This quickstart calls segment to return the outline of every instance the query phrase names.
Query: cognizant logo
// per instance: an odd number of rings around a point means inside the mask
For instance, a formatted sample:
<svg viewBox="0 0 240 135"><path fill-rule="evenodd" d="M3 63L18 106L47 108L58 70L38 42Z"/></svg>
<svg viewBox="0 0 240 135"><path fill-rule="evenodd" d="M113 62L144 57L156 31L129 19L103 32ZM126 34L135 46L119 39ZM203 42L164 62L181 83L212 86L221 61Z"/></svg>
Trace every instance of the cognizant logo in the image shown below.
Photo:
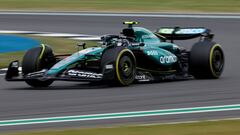
<svg viewBox="0 0 240 135"><path fill-rule="evenodd" d="M177 57L175 56L160 56L160 63L164 64L169 63L173 63L177 62Z"/></svg>

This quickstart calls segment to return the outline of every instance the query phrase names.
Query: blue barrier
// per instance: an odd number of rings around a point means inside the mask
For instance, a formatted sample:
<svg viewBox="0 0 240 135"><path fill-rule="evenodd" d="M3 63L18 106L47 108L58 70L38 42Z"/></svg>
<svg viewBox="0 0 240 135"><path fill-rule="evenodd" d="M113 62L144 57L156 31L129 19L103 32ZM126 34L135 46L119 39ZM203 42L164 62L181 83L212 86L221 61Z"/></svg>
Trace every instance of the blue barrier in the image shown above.
<svg viewBox="0 0 240 135"><path fill-rule="evenodd" d="M30 38L18 36L10 35L1 35L0 33L0 53L13 52L20 51L24 51L34 47L36 47L40 45L40 42L36 40Z"/></svg>

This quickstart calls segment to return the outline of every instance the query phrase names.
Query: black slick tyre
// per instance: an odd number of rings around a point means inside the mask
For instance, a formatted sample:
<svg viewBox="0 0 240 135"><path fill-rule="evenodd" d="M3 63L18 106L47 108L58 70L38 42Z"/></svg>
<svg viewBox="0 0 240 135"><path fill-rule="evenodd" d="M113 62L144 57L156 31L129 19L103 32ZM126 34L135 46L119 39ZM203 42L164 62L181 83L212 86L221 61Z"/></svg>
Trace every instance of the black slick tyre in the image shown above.
<svg viewBox="0 0 240 135"><path fill-rule="evenodd" d="M113 65L114 69L112 72L109 72L109 75L105 75L105 78L106 76L108 82L113 82L115 85L120 86L127 86L131 84L132 84L135 79L136 71L136 60L134 55L131 50L128 49L123 47L112 47L114 48L107 49L104 53L102 57L102 67L104 67L107 65Z"/></svg>
<svg viewBox="0 0 240 135"><path fill-rule="evenodd" d="M45 45L41 45L41 47L31 48L33 49L28 50L25 54L23 58L22 65L22 71L23 75L27 75L29 73L35 72L39 71L43 69L47 69L51 66L53 61L50 61L54 56L52 51L51 48ZM53 83L53 80L47 80L43 81L35 79L31 79L33 80L26 80L25 82L29 85L33 87L47 87Z"/></svg>
<svg viewBox="0 0 240 135"><path fill-rule="evenodd" d="M220 77L223 71L224 67L224 54L222 49L220 45L214 42L206 40L198 42L195 44L194 44L192 48L190 53L189 66L189 70L190 74L194 76L197 79L216 79Z"/></svg>

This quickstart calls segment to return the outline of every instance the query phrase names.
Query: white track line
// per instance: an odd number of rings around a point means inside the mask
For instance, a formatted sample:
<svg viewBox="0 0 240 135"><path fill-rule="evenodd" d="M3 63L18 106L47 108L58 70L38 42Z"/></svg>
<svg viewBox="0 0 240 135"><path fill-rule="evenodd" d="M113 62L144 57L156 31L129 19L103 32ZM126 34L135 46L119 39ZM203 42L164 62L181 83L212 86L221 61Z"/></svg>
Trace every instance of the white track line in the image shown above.
<svg viewBox="0 0 240 135"><path fill-rule="evenodd" d="M101 39L100 36L91 35L83 34L79 34L63 33L58 33L48 32L32 31L23 31L7 30L0 30L0 34L27 34L35 36L50 37L60 37L67 38L75 40L90 40L88 41L95 40L99 40Z"/></svg>
<svg viewBox="0 0 240 135"><path fill-rule="evenodd" d="M3 34L30 34L38 36L42 36L57 37L85 37L92 36L94 35L80 34L64 33L60 33L48 32L32 31L24 31L8 30L0 30L0 33Z"/></svg>
<svg viewBox="0 0 240 135"><path fill-rule="evenodd" d="M5 71L7 71L7 68L2 68L4 69L0 69L0 70Z"/></svg>
<svg viewBox="0 0 240 135"><path fill-rule="evenodd" d="M23 119L0 120L0 127L3 126L14 126L21 125L34 124L53 123L66 122L81 121L102 120L112 119L133 118L142 117L155 116L159 116L187 114L200 113L214 112L231 111L239 111L240 109L240 104L232 104L230 105L207 106L198 107L184 108L167 109L153 110L140 111L128 112L119 112L113 113L93 114L79 115L50 117L33 118Z"/></svg>
<svg viewBox="0 0 240 135"><path fill-rule="evenodd" d="M75 38L71 38L69 39L80 40L91 40L89 41L96 40L101 40L101 37L73 37Z"/></svg>
<svg viewBox="0 0 240 135"><path fill-rule="evenodd" d="M0 33L3 34L22 34L35 33L39 33L41 32L31 31L22 31L8 30L0 30ZM42 31L41 33L43 33Z"/></svg>
<svg viewBox="0 0 240 135"><path fill-rule="evenodd" d="M0 73L0 76L4 76L6 73L5 72L7 71L7 68L2 68L4 69L0 69L0 71L3 71L4 73Z"/></svg>
<svg viewBox="0 0 240 135"><path fill-rule="evenodd" d="M158 17L171 18L201 18L224 19L240 19L240 15L238 14L163 14L165 13L161 14L137 13L86 13L72 12L74 13L68 12L0 12L0 15L39 15L56 16L99 16L116 17L155 17L160 18Z"/></svg>
<svg viewBox="0 0 240 135"><path fill-rule="evenodd" d="M48 33L44 34L31 34L37 36L52 37L86 37L91 35L78 34L75 34L61 33Z"/></svg>

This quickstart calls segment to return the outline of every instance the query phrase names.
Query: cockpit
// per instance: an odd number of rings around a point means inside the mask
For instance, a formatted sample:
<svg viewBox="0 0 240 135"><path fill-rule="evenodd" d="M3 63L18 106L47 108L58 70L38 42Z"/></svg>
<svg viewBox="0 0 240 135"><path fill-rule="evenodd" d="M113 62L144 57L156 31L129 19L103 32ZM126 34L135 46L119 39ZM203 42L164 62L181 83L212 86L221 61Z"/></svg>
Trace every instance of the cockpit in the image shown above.
<svg viewBox="0 0 240 135"><path fill-rule="evenodd" d="M136 24L136 21L135 23L133 22L128 22L130 23L126 23L124 24L128 24L128 28L123 29L122 34L128 38L129 38L135 41L136 42L141 43L145 43L146 45L159 44L161 42L159 38L149 30L146 29L141 27L132 27L133 24Z"/></svg>

